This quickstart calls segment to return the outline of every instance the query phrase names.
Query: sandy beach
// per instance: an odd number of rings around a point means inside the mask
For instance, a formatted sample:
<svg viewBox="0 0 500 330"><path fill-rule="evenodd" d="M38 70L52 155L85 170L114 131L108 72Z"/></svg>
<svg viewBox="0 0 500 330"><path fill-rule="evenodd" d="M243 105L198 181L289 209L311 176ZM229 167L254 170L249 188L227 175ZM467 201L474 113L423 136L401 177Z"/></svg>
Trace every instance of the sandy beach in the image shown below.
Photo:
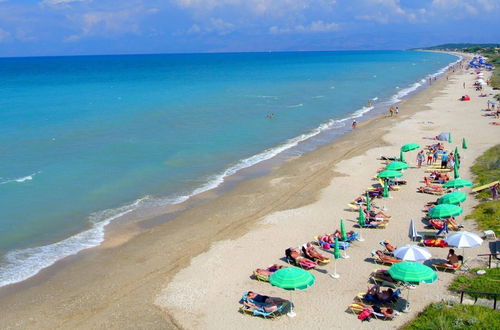
<svg viewBox="0 0 500 330"><path fill-rule="evenodd" d="M414 142L423 146L436 142L429 139L442 132L452 132L453 143L444 143L449 151L460 145L465 136L470 148L462 151L461 177L471 179L469 169L476 158L489 148L499 143L498 127L489 124L492 119L481 116L489 98L481 98L472 85L476 75L460 70L436 81L427 89L400 103L400 114L393 117L381 116L359 124L357 129L325 147L281 165L265 176L243 182L222 196L201 203L172 219L132 238L120 236L110 240L98 248L90 249L62 261L26 281L0 289L1 329L107 328L184 328L189 329L272 328L397 328L411 319L429 303L450 296L446 289L454 275L440 272L437 282L427 285L421 285L410 293L411 311L400 315L392 322L377 321L361 323L354 315L344 312L359 292L366 291L370 274L374 269L389 268L371 263L370 251L380 248L379 242L388 238L397 246L411 242L407 236L409 220L414 218L420 231L424 229L422 208L426 203L435 200L436 196L416 192L424 175L425 167L416 168L416 151L405 154L411 167L403 173L408 183L388 198L375 200L375 204L385 208L392 218L387 229L357 229L365 241L355 243L347 252L350 258L338 260L337 271L341 277L333 280L328 273L333 271L333 263L311 271L316 277L315 285L304 291L289 292L249 278L254 269L276 263L284 264L284 250L312 240L313 236L335 231L343 218L351 231L358 215L347 208L347 204L376 182L372 179L386 163L376 159L381 155L397 156L401 145ZM284 317L271 321L238 313L240 296L247 290L293 300L297 314L295 318ZM466 257L489 252L487 243L480 247L465 251ZM431 248L432 255L437 259L446 257L447 249ZM458 219L469 231L479 232L472 221L465 221L461 215ZM467 215L477 201L471 197L462 205ZM464 94L471 95L471 101L461 102L457 100ZM488 85L485 93L492 93Z"/></svg>

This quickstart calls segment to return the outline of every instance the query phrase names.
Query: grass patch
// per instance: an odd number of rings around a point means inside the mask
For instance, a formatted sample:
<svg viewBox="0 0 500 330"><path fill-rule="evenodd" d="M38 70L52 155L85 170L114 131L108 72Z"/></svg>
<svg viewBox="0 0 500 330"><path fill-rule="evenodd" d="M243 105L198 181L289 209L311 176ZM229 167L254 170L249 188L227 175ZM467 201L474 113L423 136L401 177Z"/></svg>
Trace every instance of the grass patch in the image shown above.
<svg viewBox="0 0 500 330"><path fill-rule="evenodd" d="M456 277L448 289L455 290L459 290L478 291L485 292L500 293L500 268L483 269L487 272L483 275L477 275L475 272L481 268L477 268L471 270L468 274L462 275ZM482 298L493 299L493 296L489 296L478 294L466 294L474 298Z"/></svg>
<svg viewBox="0 0 500 330"><path fill-rule="evenodd" d="M426 329L437 329L441 330L454 329L500 329L500 312L496 311L484 306L466 305L457 305L451 306L445 303L433 303L425 308L414 320L404 325L401 329L407 330Z"/></svg>
<svg viewBox="0 0 500 330"><path fill-rule="evenodd" d="M500 145L497 145L487 150L484 154L477 158L474 164L471 168L471 172L475 175L474 183L479 186L479 185L483 185L500 179ZM484 198L491 197L491 192L487 189L477 194L478 198Z"/></svg>
<svg viewBox="0 0 500 330"><path fill-rule="evenodd" d="M495 201L482 202L475 207L473 212L465 217L466 220L473 219L477 221L478 227L482 230L493 230L497 236L500 236L500 200Z"/></svg>

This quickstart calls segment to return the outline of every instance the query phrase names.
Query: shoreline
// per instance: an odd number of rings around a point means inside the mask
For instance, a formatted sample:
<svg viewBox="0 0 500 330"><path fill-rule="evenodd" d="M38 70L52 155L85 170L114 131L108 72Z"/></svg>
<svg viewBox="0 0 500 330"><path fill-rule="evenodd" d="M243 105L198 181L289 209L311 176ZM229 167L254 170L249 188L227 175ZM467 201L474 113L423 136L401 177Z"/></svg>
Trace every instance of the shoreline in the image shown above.
<svg viewBox="0 0 500 330"><path fill-rule="evenodd" d="M380 117L361 123L356 131L346 134L336 141L291 161L286 162L265 177L252 179L236 186L232 190L215 200L204 202L178 216L182 220L166 222L122 244L111 246L106 245L87 251L73 260L64 260L59 270L44 270L39 275L20 284L19 290L0 290L0 305L4 310L14 312L9 300L15 306L31 309L25 302L37 301L43 292L48 293L61 286L76 296L78 292L85 298L83 302L98 301L98 307L72 304L64 292L50 295L55 298L54 305L66 302L75 310L69 308L57 319L50 318L50 314L59 312L53 311L36 322L43 327L49 327L53 321L55 326L82 325L88 326L87 321L95 322L102 321L112 322L112 318L104 318L112 310L123 317L122 324L135 324L125 311L138 310L144 313L147 319L164 325L164 313L153 305L152 298L179 270L190 264L191 258L207 251L214 242L241 237L266 215L311 204L317 200L332 179L345 175L334 172L334 164L364 153L372 148L387 144L382 138L392 127L424 109L414 110L403 110L398 117L391 119ZM410 107L412 103L421 103L438 95L446 82L441 78L430 88L401 103L401 108ZM108 298L95 287L107 288L112 297ZM114 308L117 301L126 306L123 310ZM138 307L133 303L137 297L145 306ZM144 287L136 282L139 278L147 283ZM83 279L77 276L84 272L90 276ZM119 276L120 270L130 271ZM45 308L31 307L32 311ZM177 320L171 319L174 328ZM228 225L226 219L231 219L232 223ZM107 265L111 271L104 272ZM375 130L375 135L367 130ZM202 219L199 224L195 219ZM244 205L241 210L238 205ZM99 250L109 250L103 253Z"/></svg>
<svg viewBox="0 0 500 330"><path fill-rule="evenodd" d="M385 113L388 106L394 104L399 104L409 97L429 87L427 77L438 77L447 72L448 68L460 61L461 54L446 53L459 57L456 61L399 90L394 94L370 107L364 106L354 111L345 117L337 120L331 119L322 123L317 127L289 140L260 152L245 159L241 159L218 173L213 175L210 181L194 189L191 193L176 197L174 202L159 206L150 206L157 200L171 200L171 197L160 197L151 199L150 196L144 196L131 203L112 209L96 212L114 214L100 221L95 223L88 229L53 243L24 249L9 251L5 256L11 256L14 261L18 259L17 255L30 255L32 260L39 259L44 261L44 265L35 264L30 260L24 260L31 263L27 269L24 264L12 263L8 274L16 274L17 278L10 281L6 275L0 283L6 286L21 282L28 279L44 269L51 267L59 261L79 254L89 248L98 248L102 245L114 245L149 229L154 226L174 218L184 211L201 203L221 196L237 185L247 180L267 175L276 167L290 160L308 153L330 143L334 142L340 137L350 131L350 120L355 118L365 122ZM57 250L67 251L64 256L54 255L49 251ZM344 126L337 127L338 123Z"/></svg>

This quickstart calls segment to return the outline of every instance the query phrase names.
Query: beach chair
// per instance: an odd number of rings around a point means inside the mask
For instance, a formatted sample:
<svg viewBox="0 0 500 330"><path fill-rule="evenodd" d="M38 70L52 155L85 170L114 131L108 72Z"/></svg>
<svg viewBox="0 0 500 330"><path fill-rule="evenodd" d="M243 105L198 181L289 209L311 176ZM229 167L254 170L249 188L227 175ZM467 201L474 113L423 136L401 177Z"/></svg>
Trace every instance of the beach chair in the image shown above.
<svg viewBox="0 0 500 330"><path fill-rule="evenodd" d="M446 272L449 271L453 273L454 273L462 268L463 264L458 265L457 267L453 267L442 264L432 264L433 268L437 271L442 271Z"/></svg>
<svg viewBox="0 0 500 330"><path fill-rule="evenodd" d="M388 220L384 220L384 221L376 223L368 223L363 226L361 226L358 224L355 225L361 228L382 229L386 228L389 222Z"/></svg>
<svg viewBox="0 0 500 330"><path fill-rule="evenodd" d="M324 265L328 264L331 260L320 253L311 245L304 244L303 246L302 244L302 252L305 257L318 263L319 264Z"/></svg>
<svg viewBox="0 0 500 330"><path fill-rule="evenodd" d="M316 267L317 263L307 258L302 256L301 253L296 250L292 248L289 248L285 250L285 254L287 262L294 265L304 269L312 269Z"/></svg>
<svg viewBox="0 0 500 330"><path fill-rule="evenodd" d="M269 282L269 276L277 270L282 268L286 268L288 266L277 265L279 264L273 264L264 269L263 268L259 268L253 271L253 278L260 281Z"/></svg>
<svg viewBox="0 0 500 330"><path fill-rule="evenodd" d="M324 249L333 248L334 248L335 244L324 241L320 239L320 236L315 236L314 238L319 246L323 247ZM339 249L344 250L345 250L350 247L350 243L348 242L340 241L339 239L338 243L339 245Z"/></svg>
<svg viewBox="0 0 500 330"><path fill-rule="evenodd" d="M373 295L369 293L359 293L356 297L362 301L369 302L371 302L377 304L394 304L400 298L399 295L401 294L401 290L397 288L390 297L384 300L381 300L377 298Z"/></svg>
<svg viewBox="0 0 500 330"><path fill-rule="evenodd" d="M396 263L402 262L403 260L383 254L383 252L379 250L372 250L371 253L373 259L375 263L379 264L392 265Z"/></svg>
<svg viewBox="0 0 500 330"><path fill-rule="evenodd" d="M358 302L352 302L348 307L348 311L354 314L359 315L364 311L367 310L370 312L369 316L373 317L380 320L392 320L399 314L396 312L392 312L394 313L390 315L384 314L380 312L376 312L372 309L377 309L377 307L376 306L368 305Z"/></svg>
<svg viewBox="0 0 500 330"><path fill-rule="evenodd" d="M284 314L289 310L292 305L290 301L279 298L283 302L276 305L272 305L255 301L247 297L248 292L245 292L242 297L241 301L242 305L239 310L241 313L250 315L255 316L259 316L265 318L274 318L280 316ZM271 311L267 310L266 311L266 307L270 307L272 306L277 308Z"/></svg>

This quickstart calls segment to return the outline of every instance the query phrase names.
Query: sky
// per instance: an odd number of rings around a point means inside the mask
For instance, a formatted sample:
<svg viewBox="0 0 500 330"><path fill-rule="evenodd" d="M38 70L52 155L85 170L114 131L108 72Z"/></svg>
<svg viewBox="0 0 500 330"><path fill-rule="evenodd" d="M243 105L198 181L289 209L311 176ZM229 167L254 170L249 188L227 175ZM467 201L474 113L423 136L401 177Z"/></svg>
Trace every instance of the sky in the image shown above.
<svg viewBox="0 0 500 330"><path fill-rule="evenodd" d="M453 42L470 42L475 43L500 42L500 0L0 0L0 57L15 56L163 53L279 51L372 50L413 48Z"/></svg>

